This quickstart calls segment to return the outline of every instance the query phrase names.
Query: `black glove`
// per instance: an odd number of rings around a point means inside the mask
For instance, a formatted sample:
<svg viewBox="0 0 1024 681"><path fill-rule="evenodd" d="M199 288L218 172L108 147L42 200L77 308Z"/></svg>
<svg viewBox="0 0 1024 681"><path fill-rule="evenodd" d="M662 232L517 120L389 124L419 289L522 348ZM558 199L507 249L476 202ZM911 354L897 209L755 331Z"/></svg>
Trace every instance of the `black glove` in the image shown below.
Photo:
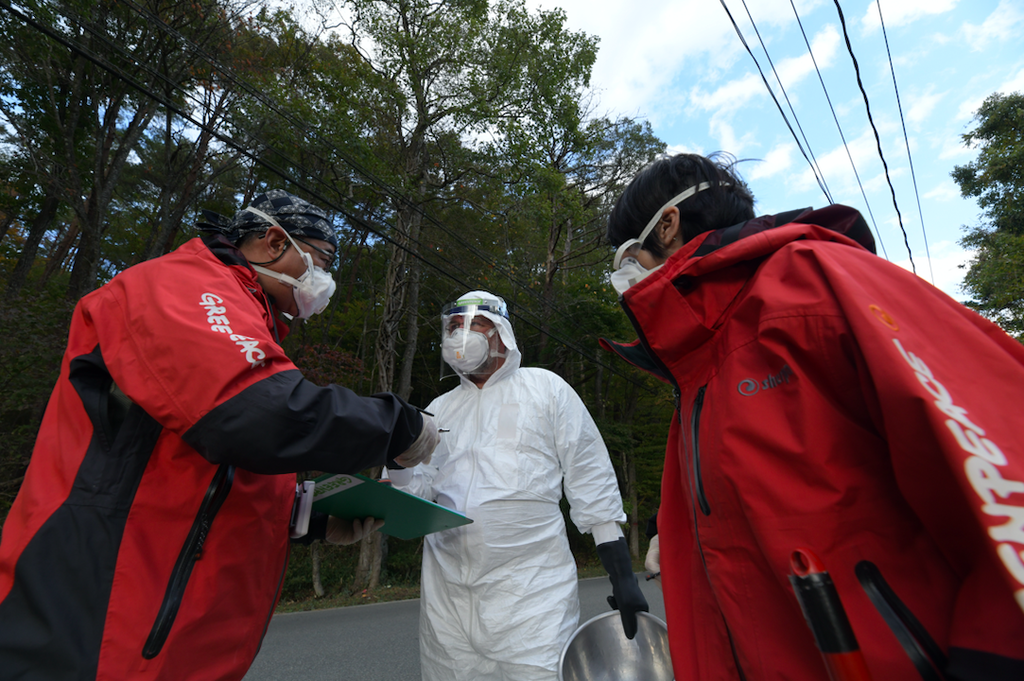
<svg viewBox="0 0 1024 681"><path fill-rule="evenodd" d="M623 536L613 542L607 542L597 545L598 554L611 582L613 594L608 597L609 605L620 613L624 631L627 639L633 639L637 631L637 611L649 611L649 606L640 588L632 567L628 546Z"/></svg>

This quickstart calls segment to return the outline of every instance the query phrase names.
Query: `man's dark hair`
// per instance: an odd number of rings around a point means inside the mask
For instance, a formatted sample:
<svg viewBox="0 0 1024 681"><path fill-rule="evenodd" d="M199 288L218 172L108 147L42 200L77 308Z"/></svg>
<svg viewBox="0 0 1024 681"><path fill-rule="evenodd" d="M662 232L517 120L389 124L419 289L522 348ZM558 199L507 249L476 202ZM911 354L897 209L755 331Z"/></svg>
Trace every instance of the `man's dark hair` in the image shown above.
<svg viewBox="0 0 1024 681"><path fill-rule="evenodd" d="M629 239L638 238L645 226L665 204L675 196L690 187L706 182L712 184L708 189L701 191L677 204L684 243L705 232L727 227L754 218L754 197L734 168L738 160L726 152L716 152L706 157L695 154L678 154L657 159L636 175L616 202L609 218L607 236L612 246L617 247ZM663 258L665 253L659 240L652 231L643 245L644 250Z"/></svg>

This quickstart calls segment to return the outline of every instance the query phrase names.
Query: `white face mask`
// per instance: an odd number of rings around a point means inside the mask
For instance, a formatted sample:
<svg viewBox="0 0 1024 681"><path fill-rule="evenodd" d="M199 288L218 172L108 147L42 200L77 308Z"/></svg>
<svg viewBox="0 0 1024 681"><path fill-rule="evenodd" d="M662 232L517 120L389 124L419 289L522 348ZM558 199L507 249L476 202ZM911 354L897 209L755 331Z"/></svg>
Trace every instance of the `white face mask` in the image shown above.
<svg viewBox="0 0 1024 681"><path fill-rule="evenodd" d="M487 360L493 357L503 357L505 353L490 349L489 339L497 330L493 329L486 334L481 332L468 330L460 327L455 329L442 339L442 358L454 369L464 374L470 374L483 366Z"/></svg>
<svg viewBox="0 0 1024 681"><path fill-rule="evenodd" d="M624 294L626 290L645 278L661 267L660 265L650 270L644 267L634 258L630 257L626 257L621 260L619 268L612 272L610 276L611 284L620 295Z"/></svg>
<svg viewBox="0 0 1024 681"><path fill-rule="evenodd" d="M297 279L285 274L271 270L258 265L251 265L256 271L285 283L293 286L293 295L297 310L296 318L305 319L322 312L327 306L336 288L333 278L329 273L314 265L310 254L299 248L291 235L285 232L295 249L300 255L306 266L306 271Z"/></svg>

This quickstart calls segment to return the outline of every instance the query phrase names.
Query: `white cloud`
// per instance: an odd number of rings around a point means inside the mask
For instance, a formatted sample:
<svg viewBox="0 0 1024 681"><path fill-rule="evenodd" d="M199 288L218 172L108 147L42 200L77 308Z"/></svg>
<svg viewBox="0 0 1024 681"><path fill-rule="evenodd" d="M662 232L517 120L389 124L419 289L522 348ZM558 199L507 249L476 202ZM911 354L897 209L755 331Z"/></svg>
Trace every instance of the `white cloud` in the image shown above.
<svg viewBox="0 0 1024 681"><path fill-rule="evenodd" d="M1001 85L996 91L1005 94L1010 94L1014 92L1024 92L1024 69L1022 69L1012 78Z"/></svg>
<svg viewBox="0 0 1024 681"><path fill-rule="evenodd" d="M1016 24L1024 22L1024 13L1016 0L1002 0L996 8L981 24L964 24L963 29L964 35L967 41L975 51L984 51L993 41L1003 41L1011 39L1019 39L1019 31Z"/></svg>
<svg viewBox="0 0 1024 681"><path fill-rule="evenodd" d="M952 180L944 180L928 192L923 195L923 198L943 202L956 200L961 198L961 194L958 186Z"/></svg>
<svg viewBox="0 0 1024 681"><path fill-rule="evenodd" d="M971 121L977 111L981 106L988 95L974 95L963 101L958 108L955 117L956 120L965 121ZM1021 69L1012 77L993 90L1004 94L1010 94L1014 92L1024 92L1024 69Z"/></svg>
<svg viewBox="0 0 1024 681"><path fill-rule="evenodd" d="M814 56L813 60L808 53L795 58L788 58L776 63L777 70L787 90L814 72L816 63L819 69L825 69L833 64L841 38L836 26L828 24L811 39L811 46Z"/></svg>
<svg viewBox="0 0 1024 681"><path fill-rule="evenodd" d="M923 251L914 253L914 261L918 276L931 283L933 276L935 286L951 297L962 302L970 297L960 291L966 269L960 266L969 264L975 253L964 249L953 241L940 241L930 246L931 257L930 261ZM909 258L892 262L909 271L912 271Z"/></svg>
<svg viewBox="0 0 1024 681"><path fill-rule="evenodd" d="M794 155L797 149L795 143L790 142L780 144L771 149L761 160L753 165L753 169L749 174L749 180L760 180L770 178L783 173L788 173L794 162Z"/></svg>
<svg viewBox="0 0 1024 681"><path fill-rule="evenodd" d="M958 108L955 116L955 120L968 121L974 117L976 111L981 105L986 97L983 96L973 96L968 99L963 101Z"/></svg>
<svg viewBox="0 0 1024 681"><path fill-rule="evenodd" d="M886 2L882 12L882 18L886 26L886 30L911 23L927 15L940 14L953 10L959 0L891 0ZM865 34L872 33L880 28L879 12L877 2L872 2L861 19L862 29Z"/></svg>
<svg viewBox="0 0 1024 681"><path fill-rule="evenodd" d="M742 47L719 4L694 0L648 0L640 7L624 0L526 0L532 9L561 7L565 12L569 29L600 36L599 51L592 75L592 84L599 92L601 109L650 119L655 124L661 116L677 117L672 81L682 73L691 82L701 75L692 70L705 54L714 54L719 64L727 67L740 57Z"/></svg>
<svg viewBox="0 0 1024 681"><path fill-rule="evenodd" d="M744 155L746 147L757 146L756 135L751 131L747 131L744 135L737 137L734 128L728 123L718 116L713 116L710 122L710 134L717 140L719 149L728 150L732 153L738 156Z"/></svg>
<svg viewBox="0 0 1024 681"><path fill-rule="evenodd" d="M920 125L926 121L931 115L940 101L945 95L945 93L935 94L930 86L928 90L923 94L910 97L907 113L907 120L913 125Z"/></svg>
<svg viewBox="0 0 1024 681"><path fill-rule="evenodd" d="M951 160L971 156L975 153L973 149L963 144L958 135L954 138L944 140L941 150L938 156L939 160Z"/></svg>

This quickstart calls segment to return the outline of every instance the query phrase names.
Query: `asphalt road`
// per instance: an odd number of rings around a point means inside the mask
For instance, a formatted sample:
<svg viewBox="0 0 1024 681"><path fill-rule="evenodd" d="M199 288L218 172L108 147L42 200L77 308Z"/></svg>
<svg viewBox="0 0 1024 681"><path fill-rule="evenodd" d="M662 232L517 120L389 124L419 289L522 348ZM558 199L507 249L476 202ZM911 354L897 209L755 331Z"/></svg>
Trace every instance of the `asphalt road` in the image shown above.
<svg viewBox="0 0 1024 681"><path fill-rule="evenodd" d="M308 612L274 615L260 652L243 681L414 681L420 679L418 640L419 599ZM609 609L605 598L612 592L607 577L580 580L581 624ZM664 605L660 590L640 573L638 578L653 614L664 620Z"/></svg>

